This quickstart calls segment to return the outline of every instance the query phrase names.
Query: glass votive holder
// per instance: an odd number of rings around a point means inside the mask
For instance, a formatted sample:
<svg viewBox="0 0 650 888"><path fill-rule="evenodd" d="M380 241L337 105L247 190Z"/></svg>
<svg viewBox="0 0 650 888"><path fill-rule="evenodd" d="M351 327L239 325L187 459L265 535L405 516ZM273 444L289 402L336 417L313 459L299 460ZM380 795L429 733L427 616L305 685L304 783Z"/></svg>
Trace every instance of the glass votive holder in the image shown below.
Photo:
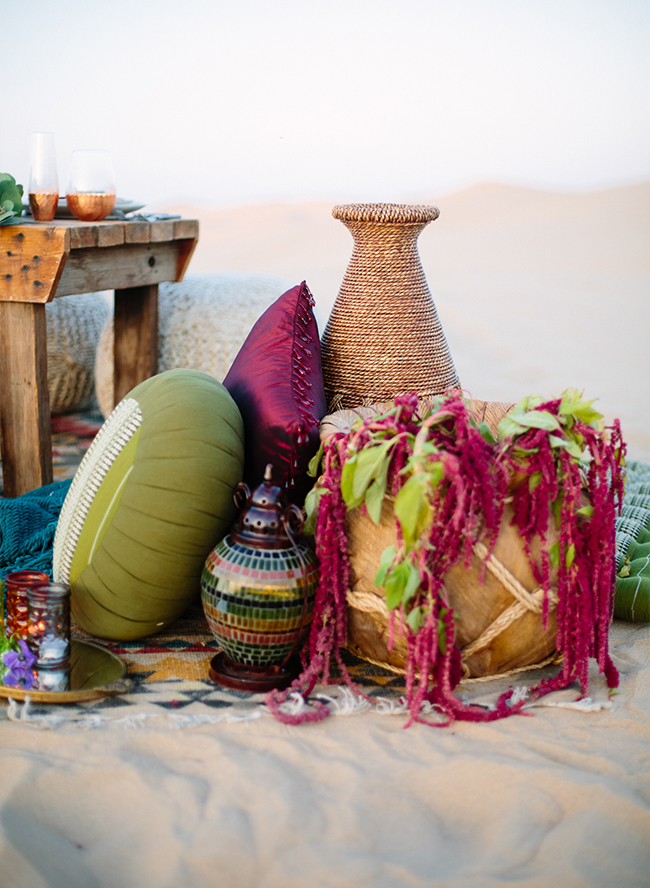
<svg viewBox="0 0 650 888"><path fill-rule="evenodd" d="M65 584L50 582L42 582L30 586L27 592L28 602L28 631L27 640L31 650L37 658L36 665L38 669L62 666L68 662L70 657L70 587Z"/></svg>
<svg viewBox="0 0 650 888"><path fill-rule="evenodd" d="M58 667L44 668L35 668L33 672L36 682L35 689L41 691L54 692L59 693L71 691L71 672L70 663Z"/></svg>
<svg viewBox="0 0 650 888"><path fill-rule="evenodd" d="M14 634L21 638L27 639L28 633L28 610L27 591L30 586L36 583L49 583L49 576L41 571L29 570L9 572L4 579L4 613L5 635L8 639Z"/></svg>
<svg viewBox="0 0 650 888"><path fill-rule="evenodd" d="M29 187L29 202L32 215L35 221L53 221L58 205L59 193L54 140L54 134L45 132L33 132L31 138L31 157Z"/></svg>

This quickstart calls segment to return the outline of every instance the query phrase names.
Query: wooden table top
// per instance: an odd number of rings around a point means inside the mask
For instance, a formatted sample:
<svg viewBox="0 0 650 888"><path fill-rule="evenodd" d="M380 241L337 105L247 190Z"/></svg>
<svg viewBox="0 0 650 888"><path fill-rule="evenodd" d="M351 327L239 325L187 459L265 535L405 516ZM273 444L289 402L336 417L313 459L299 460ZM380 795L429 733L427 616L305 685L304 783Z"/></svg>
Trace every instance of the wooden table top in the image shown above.
<svg viewBox="0 0 650 888"><path fill-rule="evenodd" d="M95 289L107 289L181 279L198 237L199 221L188 219L164 220L155 222L117 221L87 222L65 219L41 223L24 216L19 223L0 226L0 301L40 303L49 301L55 296L86 292ZM114 283L110 283L111 274L122 265L127 254L131 268L139 263L142 267L136 276L118 273ZM174 248L177 258L170 257L168 248L179 242ZM93 274L87 273L92 265ZM148 269L141 263L148 263Z"/></svg>

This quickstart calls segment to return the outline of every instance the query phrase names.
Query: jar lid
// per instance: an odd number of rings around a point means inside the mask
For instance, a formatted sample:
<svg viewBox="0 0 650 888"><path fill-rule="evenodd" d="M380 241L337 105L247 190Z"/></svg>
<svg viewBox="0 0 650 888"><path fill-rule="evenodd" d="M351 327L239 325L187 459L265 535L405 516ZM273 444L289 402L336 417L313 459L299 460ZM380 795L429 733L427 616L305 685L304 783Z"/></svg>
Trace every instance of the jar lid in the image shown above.
<svg viewBox="0 0 650 888"><path fill-rule="evenodd" d="M277 549L293 546L287 531L287 523L295 525L291 529L297 535L302 528L302 515L296 506L287 508L285 491L280 487L273 484L272 478L273 466L268 464L265 470L264 481L251 494L245 484L239 484L234 493L235 502L240 504L245 495L244 507L236 524L230 534L233 540L253 547Z"/></svg>

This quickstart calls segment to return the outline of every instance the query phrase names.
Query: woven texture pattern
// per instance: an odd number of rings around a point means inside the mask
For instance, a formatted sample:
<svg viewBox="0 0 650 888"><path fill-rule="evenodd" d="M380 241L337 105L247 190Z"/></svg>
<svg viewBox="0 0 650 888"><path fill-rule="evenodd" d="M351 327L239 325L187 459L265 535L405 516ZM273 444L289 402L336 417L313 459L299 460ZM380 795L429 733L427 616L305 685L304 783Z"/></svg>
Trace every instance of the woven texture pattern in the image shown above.
<svg viewBox="0 0 650 888"><path fill-rule="evenodd" d="M388 400L401 393L417 391L421 398L432 397L460 384L417 252L417 239L421 230L439 215L435 207L380 204L336 206L331 214L344 223L354 238L353 254L322 339L322 359L326 398L329 411Z"/></svg>
<svg viewBox="0 0 650 888"><path fill-rule="evenodd" d="M629 461L627 467L627 472L624 505L620 516L616 521L616 548L617 572L620 570L627 556L630 544L637 540L641 531L650 529L650 465L633 461Z"/></svg>
<svg viewBox="0 0 650 888"><path fill-rule="evenodd" d="M187 276L182 283L162 283L159 288L159 321L158 372L181 368L196 370L207 373L222 382L256 320L293 283L279 276L256 274L214 274ZM97 397L103 416L108 416L113 408L113 320L109 319L101 334L96 363Z"/></svg>
<svg viewBox="0 0 650 888"><path fill-rule="evenodd" d="M56 299L46 306L48 385L51 414L67 413L85 409L94 401L96 352L102 330L110 314L110 308L106 299L98 292Z"/></svg>

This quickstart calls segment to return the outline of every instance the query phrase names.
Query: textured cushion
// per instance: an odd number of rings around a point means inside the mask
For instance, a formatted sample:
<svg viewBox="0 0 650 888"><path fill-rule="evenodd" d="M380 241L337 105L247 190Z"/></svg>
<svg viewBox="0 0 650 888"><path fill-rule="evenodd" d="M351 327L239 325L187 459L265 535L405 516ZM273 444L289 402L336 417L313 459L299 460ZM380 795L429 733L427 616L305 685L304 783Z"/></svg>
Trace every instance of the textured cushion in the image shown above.
<svg viewBox="0 0 650 888"><path fill-rule="evenodd" d="M202 371L222 381L252 326L267 307L292 284L281 277L259 274L213 274L209 275L189 275L180 283L162 283L159 288L159 317L158 372L179 368L184 368ZM105 418L113 410L113 318L104 326L99 343L95 368L97 396L100 408Z"/></svg>
<svg viewBox="0 0 650 888"><path fill-rule="evenodd" d="M100 292L55 299L46 306L48 385L51 412L55 414L66 413L87 408L93 403L95 394L95 366L97 349L100 337L111 311L107 300Z"/></svg>
<svg viewBox="0 0 650 888"><path fill-rule="evenodd" d="M170 624L199 593L202 566L210 550L224 535L234 515L232 491L243 475L243 423L235 403L221 384L207 374L186 370L176 370L158 375L137 386L117 407L102 427L76 473L62 509L54 544L53 570L55 581L71 583L73 619L85 630L101 637L125 640L146 636Z"/></svg>
<svg viewBox="0 0 650 888"><path fill-rule="evenodd" d="M313 310L314 301L305 282L283 294L257 321L242 347L223 383L241 410L245 428L245 479L251 490L262 482L267 462L274 465L274 482L285 487L289 499L301 506L313 480L306 474L309 461L319 447L318 425L326 411L321 362L319 334Z"/></svg>

